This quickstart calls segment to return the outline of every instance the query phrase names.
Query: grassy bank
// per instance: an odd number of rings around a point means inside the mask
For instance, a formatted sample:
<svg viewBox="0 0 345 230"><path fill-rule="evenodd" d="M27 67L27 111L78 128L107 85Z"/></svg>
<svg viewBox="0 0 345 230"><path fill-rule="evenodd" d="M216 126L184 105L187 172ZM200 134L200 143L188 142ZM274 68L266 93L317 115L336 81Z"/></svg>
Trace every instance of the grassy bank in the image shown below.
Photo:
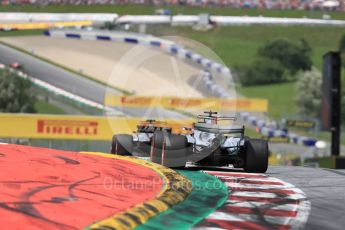
<svg viewBox="0 0 345 230"><path fill-rule="evenodd" d="M157 35L164 36L172 35L186 37L198 41L212 49L230 68L236 65L249 63L254 60L257 49L263 45L266 42L273 39L284 38L297 43L301 39L306 40L313 49L312 58L314 65L320 69L322 61L322 55L328 51L338 49L338 45L342 35L345 34L344 28L336 27L322 27L286 26L228 26L226 27L219 27L207 32L194 31L189 28L191 27L175 27L171 28L163 27L155 27L149 28L149 32Z"/></svg>
<svg viewBox="0 0 345 230"><path fill-rule="evenodd" d="M294 101L294 97L296 90L295 83L291 83L275 84L259 86L245 87L238 87L237 89L239 93L248 97L253 97L264 98L269 101L269 107L268 112L269 116L276 119L280 119L282 115L286 116L290 115L294 115L296 112L296 107Z"/></svg>
<svg viewBox="0 0 345 230"><path fill-rule="evenodd" d="M238 65L249 64L255 60L257 49L262 46L269 40L280 38L284 38L297 43L301 39L307 40L313 51L311 57L314 65L321 71L322 67L322 56L329 51L338 49L338 45L341 37L345 32L343 28L331 27L308 27L296 26L292 27L276 26L232 26L230 27L222 27L206 32L202 32L194 31L187 27L175 27L171 29L157 28L150 28L151 32L157 35L175 35L189 38L195 40L204 44L216 53L225 64L231 68ZM296 113L296 106L294 101L296 93L295 82L289 83L265 85L266 86L238 87L239 93L247 97L251 97L264 98L269 100L269 116L276 119L288 116L294 116Z"/></svg>
<svg viewBox="0 0 345 230"><path fill-rule="evenodd" d="M44 30L18 30L16 31L1 31L0 33L0 37L21 36L27 36L38 35L42 35Z"/></svg>
<svg viewBox="0 0 345 230"><path fill-rule="evenodd" d="M134 15L143 14L154 14L155 10L163 8L171 10L173 14L192 14L209 13L215 15L224 15L241 16L245 15L252 16L258 16L260 15L268 17L287 17L289 18L294 17L298 18L302 17L315 18L322 18L323 13L331 16L332 19L345 19L344 13L338 12L307 11L303 10L276 10L254 9L236 9L225 7L206 7L162 6L127 5L95 5L91 6L83 5L78 6L70 5L48 6L26 5L12 5L10 6L0 6L0 11L5 12L64 12L87 13L116 13L121 15L130 14Z"/></svg>
<svg viewBox="0 0 345 230"><path fill-rule="evenodd" d="M55 106L43 101L37 101L34 106L37 111L37 113L42 114L66 114L65 111Z"/></svg>

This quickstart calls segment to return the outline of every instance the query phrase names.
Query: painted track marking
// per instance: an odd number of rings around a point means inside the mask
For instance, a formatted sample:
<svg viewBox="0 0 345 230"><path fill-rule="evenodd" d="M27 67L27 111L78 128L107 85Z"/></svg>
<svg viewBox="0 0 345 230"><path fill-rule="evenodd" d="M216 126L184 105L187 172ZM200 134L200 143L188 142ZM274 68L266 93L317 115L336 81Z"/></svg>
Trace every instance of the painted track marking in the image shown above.
<svg viewBox="0 0 345 230"><path fill-rule="evenodd" d="M207 173L216 176L225 183L228 188L229 194L228 199L224 205L211 214L203 221L192 229L204 230L221 229L302 229L307 221L310 210L310 203L303 192L291 184L265 174L251 174L231 172L204 171Z"/></svg>
<svg viewBox="0 0 345 230"><path fill-rule="evenodd" d="M127 212L140 204L146 204L151 201L158 199L169 181L162 178L160 171L149 167L149 165L136 163L132 159L123 157L114 158L97 156L57 150L16 145L0 145L0 164L1 168L0 175L0 229L79 229L110 216Z"/></svg>

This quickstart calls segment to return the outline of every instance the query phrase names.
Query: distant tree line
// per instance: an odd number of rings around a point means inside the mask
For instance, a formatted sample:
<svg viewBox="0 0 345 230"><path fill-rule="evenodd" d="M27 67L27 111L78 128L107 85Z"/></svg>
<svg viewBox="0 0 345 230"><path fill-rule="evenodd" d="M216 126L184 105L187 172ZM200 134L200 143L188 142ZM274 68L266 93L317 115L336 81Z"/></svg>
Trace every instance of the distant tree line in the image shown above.
<svg viewBox="0 0 345 230"><path fill-rule="evenodd" d="M15 113L35 113L36 111L34 107L36 100L34 93L32 91L32 84L30 80L19 77L16 73L8 68L3 68L5 69L0 69L0 112Z"/></svg>
<svg viewBox="0 0 345 230"><path fill-rule="evenodd" d="M314 118L319 119L321 114L322 80L322 73L315 68L312 68L311 54L312 50L308 43L302 39L297 43L294 43L284 39L278 39L266 42L260 49L258 49L255 60L252 64L239 66L235 67L234 71L240 83L244 86L248 86L268 84L296 81L297 92L295 100L299 114L303 117ZM342 73L342 108L341 119L344 125L345 121L345 33L341 38L339 44L339 50L341 53L343 69Z"/></svg>
<svg viewBox="0 0 345 230"><path fill-rule="evenodd" d="M312 49L305 40L301 39L299 43L293 43L284 39L277 39L266 43L263 47L259 48L254 63L247 65L238 66L235 68L235 72L239 80L243 86L260 85L286 82L296 80L297 73L300 71L306 71L311 70L312 62L310 57Z"/></svg>

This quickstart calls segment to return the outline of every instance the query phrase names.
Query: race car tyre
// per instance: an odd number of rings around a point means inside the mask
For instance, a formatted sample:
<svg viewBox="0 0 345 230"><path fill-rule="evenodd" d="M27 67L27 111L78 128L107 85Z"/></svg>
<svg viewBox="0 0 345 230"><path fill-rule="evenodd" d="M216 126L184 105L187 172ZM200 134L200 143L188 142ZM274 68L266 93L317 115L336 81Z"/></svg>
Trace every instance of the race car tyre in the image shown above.
<svg viewBox="0 0 345 230"><path fill-rule="evenodd" d="M164 134L164 140L162 148L162 162L161 164L167 167L174 168L180 168L185 167L187 159L186 155L188 142L186 137L182 135L168 134Z"/></svg>
<svg viewBox="0 0 345 230"><path fill-rule="evenodd" d="M120 134L118 135L114 135L112 141L111 153L113 154L125 156L132 156L133 146L133 137L130 135L124 134Z"/></svg>
<svg viewBox="0 0 345 230"><path fill-rule="evenodd" d="M162 158L162 148L164 140L164 138L163 131L155 131L153 137L152 137L150 153L150 158L152 162L159 164L161 164Z"/></svg>
<svg viewBox="0 0 345 230"><path fill-rule="evenodd" d="M186 137L184 136L172 134L165 131L155 131L152 139L150 155L151 161L155 163L161 164L167 167L175 168L180 167L184 167L186 163L186 148L188 143Z"/></svg>
<svg viewBox="0 0 345 230"><path fill-rule="evenodd" d="M268 142L264 140L256 139L246 139L245 142L245 150L244 169L246 172L255 173L264 173L267 171L268 165L268 154L269 156Z"/></svg>

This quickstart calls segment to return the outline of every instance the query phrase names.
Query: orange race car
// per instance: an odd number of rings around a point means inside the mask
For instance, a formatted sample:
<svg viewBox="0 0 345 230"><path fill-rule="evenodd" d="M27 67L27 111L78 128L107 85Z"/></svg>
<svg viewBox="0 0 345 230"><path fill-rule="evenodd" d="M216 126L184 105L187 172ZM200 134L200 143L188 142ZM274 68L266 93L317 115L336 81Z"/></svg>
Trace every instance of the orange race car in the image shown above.
<svg viewBox="0 0 345 230"><path fill-rule="evenodd" d="M191 125L185 125L174 123L168 124L167 122L150 119L148 120L142 121L137 125L137 129L132 135L126 134L122 134L114 135L112 140L111 153L115 154L117 153L121 153L121 155L132 155L149 156L150 152L150 148L153 135L156 131L161 131L177 135L186 135L190 134L191 130ZM126 148L122 147L126 145Z"/></svg>

